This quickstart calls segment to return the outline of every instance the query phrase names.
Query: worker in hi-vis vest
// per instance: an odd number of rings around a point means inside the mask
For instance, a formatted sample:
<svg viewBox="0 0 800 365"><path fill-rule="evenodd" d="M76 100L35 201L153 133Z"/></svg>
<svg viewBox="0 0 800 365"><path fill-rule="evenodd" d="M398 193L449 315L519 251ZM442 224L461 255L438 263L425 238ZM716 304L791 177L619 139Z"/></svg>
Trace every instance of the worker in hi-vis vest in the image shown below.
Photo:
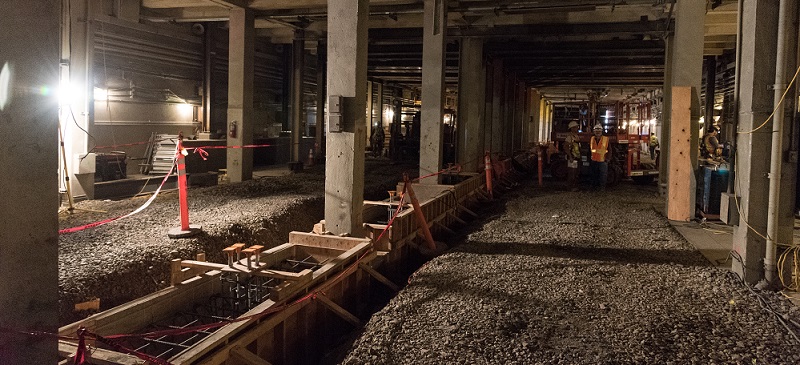
<svg viewBox="0 0 800 365"><path fill-rule="evenodd" d="M603 128L600 124L596 124L593 129L594 134L591 139L590 145L591 151L591 157L590 166L592 178L592 187L604 192L607 181L608 167L608 161L610 160L612 153L608 137L603 135Z"/></svg>

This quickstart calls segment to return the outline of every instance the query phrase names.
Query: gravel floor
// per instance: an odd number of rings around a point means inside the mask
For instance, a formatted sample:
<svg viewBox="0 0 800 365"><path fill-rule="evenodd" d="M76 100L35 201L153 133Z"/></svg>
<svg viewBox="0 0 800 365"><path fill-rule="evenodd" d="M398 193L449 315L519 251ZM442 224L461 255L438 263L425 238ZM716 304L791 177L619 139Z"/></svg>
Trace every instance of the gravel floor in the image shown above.
<svg viewBox="0 0 800 365"><path fill-rule="evenodd" d="M193 258L197 252L206 252L210 261L223 262L221 249L235 242L258 243L270 248L284 243L290 230L309 231L324 215L323 205L324 167L319 166L304 172L280 177L263 178L242 183L189 189L190 223L202 225L204 233L197 238L173 240L167 237L168 229L179 226L177 191L163 192L148 209L132 217L92 229L60 236L59 246L60 321L63 325L87 316L92 312L74 312L74 304L100 297L102 310L133 300L167 286L169 279L169 261L174 258ZM60 228L68 228L126 214L137 208L147 200L147 196L117 201L84 201L77 204L77 208L106 211L102 213L80 211L76 214L60 216ZM406 171L413 174L413 166L405 164L390 165L387 161L367 160L366 199L383 199L387 190L391 190Z"/></svg>
<svg viewBox="0 0 800 365"><path fill-rule="evenodd" d="M409 279L409 284L383 309L374 315L342 364L643 364L800 364L800 344L778 320L760 306L758 297L730 273L711 267L668 223L653 207L661 204L654 187L620 186L606 193L543 191L526 185L505 197L482 226L467 236L464 243L427 264ZM759 293L786 319L800 323L799 309L775 293Z"/></svg>

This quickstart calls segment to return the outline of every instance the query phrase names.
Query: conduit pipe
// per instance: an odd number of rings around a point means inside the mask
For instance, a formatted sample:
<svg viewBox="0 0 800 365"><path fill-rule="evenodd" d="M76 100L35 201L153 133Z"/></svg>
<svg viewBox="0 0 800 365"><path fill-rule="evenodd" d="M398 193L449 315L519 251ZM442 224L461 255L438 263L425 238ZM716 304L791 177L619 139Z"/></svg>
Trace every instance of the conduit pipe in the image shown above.
<svg viewBox="0 0 800 365"><path fill-rule="evenodd" d="M775 96L774 105L775 111L773 119L771 159L768 211L767 222L766 254L764 262L765 272L765 279L768 285L776 282L777 274L776 260L777 256L777 242L779 227L780 193L780 185L782 172L783 126L785 122L784 109L782 105L784 92L787 86L786 73L786 61L789 55L788 48L788 33L792 24L791 19L790 2L795 0L780 0L779 13L775 80L774 91Z"/></svg>

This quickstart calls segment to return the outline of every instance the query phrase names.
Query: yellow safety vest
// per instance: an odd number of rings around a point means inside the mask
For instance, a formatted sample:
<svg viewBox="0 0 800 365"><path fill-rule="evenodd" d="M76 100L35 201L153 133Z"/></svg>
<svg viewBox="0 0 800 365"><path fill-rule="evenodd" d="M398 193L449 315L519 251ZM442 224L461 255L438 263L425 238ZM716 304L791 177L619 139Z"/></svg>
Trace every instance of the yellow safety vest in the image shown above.
<svg viewBox="0 0 800 365"><path fill-rule="evenodd" d="M591 150L592 156L591 154L592 161L600 162L604 162L607 151L608 153L609 139L607 136L601 136L599 143L600 144L596 143L596 137L592 135L591 140Z"/></svg>

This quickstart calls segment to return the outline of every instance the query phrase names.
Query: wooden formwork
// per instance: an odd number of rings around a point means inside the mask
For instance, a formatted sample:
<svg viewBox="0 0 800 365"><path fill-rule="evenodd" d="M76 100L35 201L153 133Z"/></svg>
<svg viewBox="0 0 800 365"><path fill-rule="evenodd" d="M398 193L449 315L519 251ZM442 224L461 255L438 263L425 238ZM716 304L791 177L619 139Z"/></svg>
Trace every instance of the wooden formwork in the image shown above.
<svg viewBox="0 0 800 365"><path fill-rule="evenodd" d="M170 364L224 364L229 365L254 363L243 360L255 356L274 364L313 363L319 345L333 339L327 338L349 329L341 323L361 324L359 319L350 313L360 313L366 308L359 306L363 289L369 287L369 277L374 271L369 265L376 255L369 240L291 232L288 243L262 253L260 262L268 264L291 256L308 255L316 257L322 265L311 272L298 275L299 280L285 280L292 283L271 294L269 298L239 317L248 319L224 325L203 339L170 358ZM168 288L61 328L59 334L73 337L80 327L85 327L89 332L103 336L141 331L149 325L160 322L222 290L221 275L225 272L239 271L240 275L256 275L240 268L205 262L201 260L181 260L173 279L186 279ZM92 364L145 364L135 356L104 349L97 349L92 351L91 360ZM59 341L59 351L62 357L69 358L77 351L77 344L67 341ZM306 298L305 293L311 293L323 287L325 291L298 302L295 298ZM338 326L341 330L319 331L319 326ZM283 277L290 273L267 273ZM266 316L258 315L267 311L277 312ZM320 333L324 334L321 339L313 339ZM240 266L246 262L240 259L236 264Z"/></svg>
<svg viewBox="0 0 800 365"><path fill-rule="evenodd" d="M433 234L449 231L453 223L460 220L459 216L461 211L467 210L467 201L484 188L485 182L481 174L469 173L461 173L456 175L458 183L451 185L413 183L412 186L420 203L420 207ZM389 252L399 248L416 239L420 229L412 208L406 199L406 204L382 238L377 242L378 236L387 228L385 223L388 219L389 201L376 202L372 201L365 201L363 211L366 235L373 240L377 250ZM398 192L402 192L405 182L399 182L397 188ZM394 206L398 205L395 200Z"/></svg>
<svg viewBox="0 0 800 365"><path fill-rule="evenodd" d="M175 260L172 264L172 278L173 286L137 300L95 315L61 328L59 332L64 336L74 336L80 327L86 327L91 333L103 335L140 332L150 324L156 323L222 290L222 275L227 274L281 278L285 282L270 293L269 298L240 316L244 320L226 324L190 347L169 358L169 363L177 365L310 364L319 362L320 348L328 348L354 327L362 324L358 316L366 312L372 278L397 291L397 286L371 267L379 261L383 271L394 271L406 265L412 255L413 245L406 244L416 239L420 228L410 204L404 208L379 242L373 242L387 225L373 222L388 221L388 202L367 202L363 206L367 238L350 238L310 233L291 232L288 243L259 254L259 264L247 263L244 258L228 265L205 262L203 254L195 260ZM450 230L449 226L460 219L460 212L472 212L466 207L484 187L483 174L460 174L450 178L452 185L413 185L428 226L434 233ZM105 365L142 364L146 363L135 356L99 348L91 352L91 363ZM272 264L288 258L307 255L313 257L324 265L312 271L288 272L271 268ZM59 353L67 359L77 351L77 345L69 341L59 341ZM317 233L324 231L324 221L314 227ZM263 316L258 314L275 311Z"/></svg>

